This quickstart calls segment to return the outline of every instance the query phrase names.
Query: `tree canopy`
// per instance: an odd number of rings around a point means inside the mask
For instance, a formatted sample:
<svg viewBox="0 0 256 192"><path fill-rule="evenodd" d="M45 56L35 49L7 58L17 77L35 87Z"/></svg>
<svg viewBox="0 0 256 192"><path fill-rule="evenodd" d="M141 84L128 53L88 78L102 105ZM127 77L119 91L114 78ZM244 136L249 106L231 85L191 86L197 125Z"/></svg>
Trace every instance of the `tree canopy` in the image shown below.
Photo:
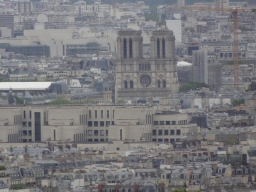
<svg viewBox="0 0 256 192"><path fill-rule="evenodd" d="M256 82L251 82L247 90L248 91L256 91Z"/></svg>
<svg viewBox="0 0 256 192"><path fill-rule="evenodd" d="M193 82L191 81L187 83L180 86L179 88L179 92L187 92L191 90L195 90L199 88L205 87L208 88L209 86L207 84L198 82Z"/></svg>
<svg viewBox="0 0 256 192"><path fill-rule="evenodd" d="M245 100L243 99L236 99L234 100L230 103L234 106L238 106L245 103Z"/></svg>
<svg viewBox="0 0 256 192"><path fill-rule="evenodd" d="M60 105L71 104L71 102L64 98L60 97L57 97L59 98L53 100L48 104L55 105Z"/></svg>

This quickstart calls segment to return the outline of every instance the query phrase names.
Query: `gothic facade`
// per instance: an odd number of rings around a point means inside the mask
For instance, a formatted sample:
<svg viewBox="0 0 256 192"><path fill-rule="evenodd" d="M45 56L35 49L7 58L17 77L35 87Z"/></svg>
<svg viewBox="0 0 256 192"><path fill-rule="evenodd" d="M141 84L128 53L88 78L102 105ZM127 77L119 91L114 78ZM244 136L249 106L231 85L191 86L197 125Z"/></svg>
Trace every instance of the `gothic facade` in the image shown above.
<svg viewBox="0 0 256 192"><path fill-rule="evenodd" d="M141 35L141 31L127 30L119 31L117 41L117 47L116 74L115 97L117 102L118 97L127 99L132 98L136 98L151 97L149 98L168 97L172 93L178 92L178 80L176 66L177 64L175 56L175 38L172 31L162 29L152 32L151 43L151 54L150 58L143 58L143 39Z"/></svg>

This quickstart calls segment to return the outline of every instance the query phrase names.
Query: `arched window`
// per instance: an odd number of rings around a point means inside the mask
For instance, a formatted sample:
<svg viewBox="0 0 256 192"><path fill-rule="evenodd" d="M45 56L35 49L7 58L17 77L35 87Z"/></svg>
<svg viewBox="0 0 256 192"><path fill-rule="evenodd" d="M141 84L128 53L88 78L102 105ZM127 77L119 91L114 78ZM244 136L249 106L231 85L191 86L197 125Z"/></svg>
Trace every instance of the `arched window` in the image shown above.
<svg viewBox="0 0 256 192"><path fill-rule="evenodd" d="M166 88L166 82L167 81L163 80L163 88Z"/></svg>
<svg viewBox="0 0 256 192"><path fill-rule="evenodd" d="M124 57L126 60L127 56L127 42L125 38L123 44Z"/></svg>
<svg viewBox="0 0 256 192"><path fill-rule="evenodd" d="M162 81L158 80L158 88L162 87L161 86L161 82Z"/></svg>
<svg viewBox="0 0 256 192"><path fill-rule="evenodd" d="M133 49L132 40L130 37L129 44L129 57L132 58L133 58Z"/></svg>
<svg viewBox="0 0 256 192"><path fill-rule="evenodd" d="M124 81L124 87L127 88L128 88L128 84L127 81Z"/></svg>
<svg viewBox="0 0 256 192"><path fill-rule="evenodd" d="M162 43L162 55L164 59L165 57L165 40L163 38Z"/></svg>
<svg viewBox="0 0 256 192"><path fill-rule="evenodd" d="M161 40L157 39L157 58L160 58L160 41Z"/></svg>
<svg viewBox="0 0 256 192"><path fill-rule="evenodd" d="M130 88L133 88L133 81L130 81Z"/></svg>

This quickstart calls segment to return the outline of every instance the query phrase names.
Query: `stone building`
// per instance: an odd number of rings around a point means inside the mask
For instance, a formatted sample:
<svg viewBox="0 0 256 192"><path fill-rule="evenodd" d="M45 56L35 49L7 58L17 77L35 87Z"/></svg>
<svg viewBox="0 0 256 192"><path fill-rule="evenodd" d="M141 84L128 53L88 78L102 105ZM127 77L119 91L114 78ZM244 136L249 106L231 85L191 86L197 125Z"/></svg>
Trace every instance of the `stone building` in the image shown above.
<svg viewBox="0 0 256 192"><path fill-rule="evenodd" d="M117 140L131 142L139 142L143 141L152 142L174 142L189 134L198 133L200 130L196 124L189 123L190 117L185 114L181 114L169 111L160 106L135 106L129 107L113 105L95 105L75 106L42 106L0 107L1 116L0 121L0 142L34 142L57 141L92 142L105 142ZM155 133L157 129L157 135Z"/></svg>
<svg viewBox="0 0 256 192"><path fill-rule="evenodd" d="M163 97L168 97L170 94L178 91L178 80L176 68L177 63L175 56L175 38L172 31L161 29L153 32L150 40L151 42L151 58L143 58L143 39L141 35L141 31L130 30L119 31L117 41L117 49L116 74L115 99L122 98L124 99L148 97L152 98Z"/></svg>

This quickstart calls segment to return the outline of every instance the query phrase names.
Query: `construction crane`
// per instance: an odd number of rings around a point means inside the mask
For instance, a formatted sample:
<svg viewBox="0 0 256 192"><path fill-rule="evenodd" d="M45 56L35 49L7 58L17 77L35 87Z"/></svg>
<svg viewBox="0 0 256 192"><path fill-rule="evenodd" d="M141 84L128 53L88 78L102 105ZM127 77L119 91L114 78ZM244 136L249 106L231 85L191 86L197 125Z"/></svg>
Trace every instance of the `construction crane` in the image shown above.
<svg viewBox="0 0 256 192"><path fill-rule="evenodd" d="M184 10L199 11L204 11L209 12L213 11L218 12L229 12L232 14L233 20L233 51L234 69L234 87L238 87L238 63L239 59L238 54L239 50L238 49L239 45L238 44L238 13L247 13L256 12L256 10L255 9L249 10L251 9L226 8L220 7L222 8L214 7L180 7Z"/></svg>

